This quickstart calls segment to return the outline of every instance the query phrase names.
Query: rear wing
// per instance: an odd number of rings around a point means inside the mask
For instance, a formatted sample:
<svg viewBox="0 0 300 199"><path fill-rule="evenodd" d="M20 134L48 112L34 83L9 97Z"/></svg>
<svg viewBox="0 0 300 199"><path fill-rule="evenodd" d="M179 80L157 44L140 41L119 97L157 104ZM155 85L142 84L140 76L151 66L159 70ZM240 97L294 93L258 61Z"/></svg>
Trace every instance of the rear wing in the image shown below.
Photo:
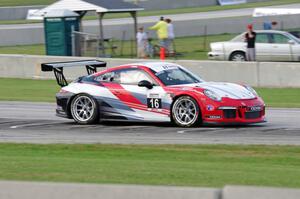
<svg viewBox="0 0 300 199"><path fill-rule="evenodd" d="M42 63L41 66L41 70L44 72L48 72L53 71L57 81L58 85L61 85L59 86L63 87L68 85L68 82L67 82L63 72L63 68L68 67L79 67L85 66L87 71L87 74L90 75L97 72L97 68L102 67L106 67L107 63L103 61L95 60L85 60L81 61L76 61L62 62Z"/></svg>

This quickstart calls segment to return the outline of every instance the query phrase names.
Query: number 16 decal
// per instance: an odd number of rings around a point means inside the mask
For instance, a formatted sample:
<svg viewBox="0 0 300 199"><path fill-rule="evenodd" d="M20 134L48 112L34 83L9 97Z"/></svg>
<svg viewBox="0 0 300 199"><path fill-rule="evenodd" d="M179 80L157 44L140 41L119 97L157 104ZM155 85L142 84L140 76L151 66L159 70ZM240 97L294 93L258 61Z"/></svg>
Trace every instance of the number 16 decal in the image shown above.
<svg viewBox="0 0 300 199"><path fill-rule="evenodd" d="M162 107L162 103L160 98L147 98L147 104L148 108L150 108L161 109Z"/></svg>

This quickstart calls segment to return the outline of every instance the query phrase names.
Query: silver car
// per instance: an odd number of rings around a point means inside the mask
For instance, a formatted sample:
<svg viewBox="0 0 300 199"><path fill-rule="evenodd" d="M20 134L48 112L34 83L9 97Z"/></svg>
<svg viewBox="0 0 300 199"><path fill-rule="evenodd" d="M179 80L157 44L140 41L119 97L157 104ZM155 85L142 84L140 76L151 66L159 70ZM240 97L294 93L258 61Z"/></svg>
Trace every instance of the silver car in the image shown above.
<svg viewBox="0 0 300 199"><path fill-rule="evenodd" d="M287 32L274 30L257 30L256 40L256 57L257 61L300 61L300 39ZM244 37L246 33L242 33L231 40L226 42L216 42L210 44L211 50L208 54L209 59L219 60L242 61L246 61L246 52L247 44Z"/></svg>

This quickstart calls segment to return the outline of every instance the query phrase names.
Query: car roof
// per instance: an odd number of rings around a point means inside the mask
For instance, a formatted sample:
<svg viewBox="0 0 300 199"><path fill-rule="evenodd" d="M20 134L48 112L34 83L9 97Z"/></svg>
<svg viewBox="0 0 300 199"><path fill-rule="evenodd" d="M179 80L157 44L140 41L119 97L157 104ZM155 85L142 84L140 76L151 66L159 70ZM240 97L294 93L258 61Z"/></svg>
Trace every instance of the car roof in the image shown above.
<svg viewBox="0 0 300 199"><path fill-rule="evenodd" d="M276 33L285 35L289 35L290 33L285 31L275 30L254 30L254 32L259 33ZM226 42L237 41L239 41L242 36L243 38L243 34L244 35L248 32L244 32L234 37L228 41L224 41ZM219 42L215 42L213 43L217 43Z"/></svg>
<svg viewBox="0 0 300 199"><path fill-rule="evenodd" d="M135 63L123 65L124 66L141 66L146 67L156 72L159 72L167 69L174 68L181 68L183 67L175 63L167 62L142 62L140 63Z"/></svg>
<svg viewBox="0 0 300 199"><path fill-rule="evenodd" d="M288 32L284 31L276 30L254 30L254 32L259 33L280 33L284 34Z"/></svg>

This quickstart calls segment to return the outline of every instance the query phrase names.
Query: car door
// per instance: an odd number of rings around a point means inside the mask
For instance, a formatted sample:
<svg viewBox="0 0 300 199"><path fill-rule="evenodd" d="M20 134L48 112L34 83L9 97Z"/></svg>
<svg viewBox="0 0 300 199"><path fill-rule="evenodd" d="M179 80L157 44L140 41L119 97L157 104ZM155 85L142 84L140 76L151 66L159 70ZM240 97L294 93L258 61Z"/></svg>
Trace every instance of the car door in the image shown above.
<svg viewBox="0 0 300 199"><path fill-rule="evenodd" d="M167 94L161 86L145 71L141 69L137 68L127 68L123 69L114 71L114 76L111 82L105 85L116 97L119 101L119 105L123 108L121 110L119 106L118 112L129 120L150 121L170 121L169 112L170 99ZM153 88L140 87L138 83L143 80L147 80L153 84Z"/></svg>
<svg viewBox="0 0 300 199"><path fill-rule="evenodd" d="M278 33L270 33L270 37L272 38L272 42L270 50L270 55L271 61L291 61L293 60L292 53L292 47L290 43L289 42L290 39L286 36L282 34Z"/></svg>
<svg viewBox="0 0 300 199"><path fill-rule="evenodd" d="M257 61L270 61L271 57L270 56L270 50L272 47L271 41L270 39L270 35L267 33L257 33L256 38L256 57Z"/></svg>
<svg viewBox="0 0 300 199"><path fill-rule="evenodd" d="M295 42L290 44L291 46L291 51L293 59L292 61L298 61L299 63L300 59L300 44Z"/></svg>
<svg viewBox="0 0 300 199"><path fill-rule="evenodd" d="M293 36L290 36L290 38L289 42L292 56L292 61L300 61L300 42L296 39L298 38L293 38Z"/></svg>

